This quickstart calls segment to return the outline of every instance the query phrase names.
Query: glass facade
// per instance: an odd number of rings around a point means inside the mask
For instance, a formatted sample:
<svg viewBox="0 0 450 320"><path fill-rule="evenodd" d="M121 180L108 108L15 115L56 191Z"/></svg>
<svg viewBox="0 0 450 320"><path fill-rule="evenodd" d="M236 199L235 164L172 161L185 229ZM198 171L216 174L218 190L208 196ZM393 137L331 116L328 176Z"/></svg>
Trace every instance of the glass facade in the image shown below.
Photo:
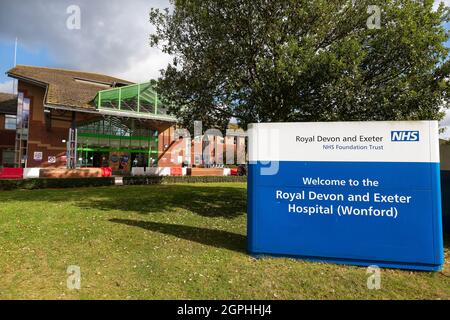
<svg viewBox="0 0 450 320"><path fill-rule="evenodd" d="M149 167L157 165L158 157L158 131L140 126L139 121L123 121L114 117L110 117L80 126L77 131L77 141L78 167L111 167L116 170L131 170L131 167Z"/></svg>
<svg viewBox="0 0 450 320"><path fill-rule="evenodd" d="M14 162L15 158L15 154L14 150L3 150L2 153L2 162L0 163L0 167L14 167L15 163Z"/></svg>
<svg viewBox="0 0 450 320"><path fill-rule="evenodd" d="M100 91L94 100L98 110L107 110L116 112L146 115L152 116L156 118L175 120L175 119L167 114L167 106L158 96L158 94L151 83L144 83Z"/></svg>
<svg viewBox="0 0 450 320"><path fill-rule="evenodd" d="M14 162L16 167L26 167L27 158L28 140L29 117L30 113L30 99L24 97L23 93L19 92L18 97L17 113L16 122L16 131L15 154L15 158Z"/></svg>
<svg viewBox="0 0 450 320"><path fill-rule="evenodd" d="M5 119L4 128L7 130L16 130L17 126L17 117L14 115L5 115Z"/></svg>

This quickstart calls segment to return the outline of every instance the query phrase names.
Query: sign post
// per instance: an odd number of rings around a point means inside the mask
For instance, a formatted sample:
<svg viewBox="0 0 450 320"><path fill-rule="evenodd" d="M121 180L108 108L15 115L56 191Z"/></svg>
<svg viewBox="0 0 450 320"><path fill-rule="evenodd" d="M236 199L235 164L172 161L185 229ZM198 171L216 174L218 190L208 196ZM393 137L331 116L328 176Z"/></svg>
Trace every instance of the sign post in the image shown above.
<svg viewBox="0 0 450 320"><path fill-rule="evenodd" d="M418 121L414 122L347 122L325 123L267 123L250 125L249 132L248 236L248 251L254 255L282 255L314 260L365 266L374 265L385 267L435 271L441 270L443 263L443 252L438 125L437 121Z"/></svg>

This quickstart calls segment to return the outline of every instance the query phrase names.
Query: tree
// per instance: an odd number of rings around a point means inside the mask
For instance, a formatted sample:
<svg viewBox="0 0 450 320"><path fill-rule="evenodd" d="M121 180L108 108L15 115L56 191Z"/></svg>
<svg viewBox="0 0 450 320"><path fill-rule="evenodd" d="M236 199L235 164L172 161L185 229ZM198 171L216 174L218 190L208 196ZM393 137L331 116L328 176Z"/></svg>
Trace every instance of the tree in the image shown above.
<svg viewBox="0 0 450 320"><path fill-rule="evenodd" d="M158 83L158 90L171 104L170 111L180 119L182 126L191 127L194 120L201 120L206 126L224 128L233 117L244 127L251 122L382 120L404 120L439 119L443 116L441 107L447 104L449 88L446 80L450 73L449 51L443 43L450 38L443 24L449 21L449 9L442 5L433 11L433 0L332 0L172 0L172 11L152 9L149 20L156 28L151 37L151 45L160 47L163 51L173 56L173 62L163 71ZM370 8L381 9L381 27L377 29L368 24L378 11Z"/></svg>

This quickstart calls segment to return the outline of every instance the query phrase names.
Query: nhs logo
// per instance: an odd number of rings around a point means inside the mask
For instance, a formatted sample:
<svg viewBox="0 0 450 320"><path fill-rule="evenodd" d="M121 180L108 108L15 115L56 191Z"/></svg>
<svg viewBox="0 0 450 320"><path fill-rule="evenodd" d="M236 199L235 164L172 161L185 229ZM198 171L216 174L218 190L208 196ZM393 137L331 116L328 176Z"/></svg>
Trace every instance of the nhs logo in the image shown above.
<svg viewBox="0 0 450 320"><path fill-rule="evenodd" d="M391 141L394 142L418 142L420 139L420 135L419 131L392 131L391 134Z"/></svg>

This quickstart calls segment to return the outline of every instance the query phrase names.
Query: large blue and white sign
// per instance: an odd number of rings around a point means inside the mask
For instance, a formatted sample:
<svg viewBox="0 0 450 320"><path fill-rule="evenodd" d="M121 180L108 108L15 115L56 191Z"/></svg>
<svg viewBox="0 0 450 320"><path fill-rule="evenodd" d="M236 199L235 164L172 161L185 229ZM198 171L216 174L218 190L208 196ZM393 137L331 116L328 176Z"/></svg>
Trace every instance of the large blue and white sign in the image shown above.
<svg viewBox="0 0 450 320"><path fill-rule="evenodd" d="M436 121L418 121L414 122L347 122L325 123L278 123L252 124L249 129L248 237L250 254L258 255L279 255L349 264L424 270L441 270L443 263L443 252L438 125Z"/></svg>

